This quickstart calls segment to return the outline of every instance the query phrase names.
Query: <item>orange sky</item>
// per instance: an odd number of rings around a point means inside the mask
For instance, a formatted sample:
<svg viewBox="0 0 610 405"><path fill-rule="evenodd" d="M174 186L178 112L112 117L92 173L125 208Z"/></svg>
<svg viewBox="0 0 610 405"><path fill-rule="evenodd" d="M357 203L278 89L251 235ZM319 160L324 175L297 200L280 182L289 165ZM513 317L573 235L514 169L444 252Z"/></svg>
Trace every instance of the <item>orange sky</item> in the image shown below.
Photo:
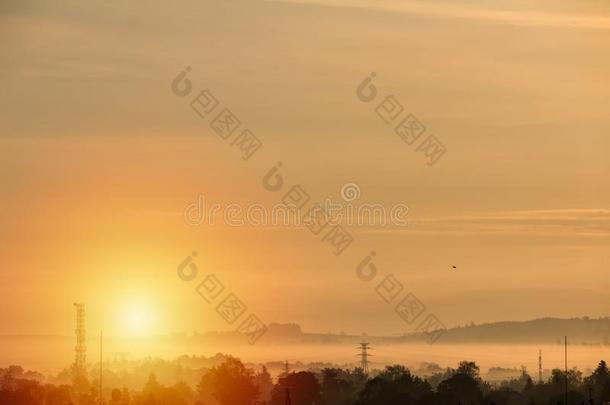
<svg viewBox="0 0 610 405"><path fill-rule="evenodd" d="M264 321L297 322L307 330L388 333L410 332L367 283L359 281L353 270L372 249L380 272L393 274L448 326L474 322L556 316L608 316L610 214L609 105L610 97L610 6L597 3L542 2L536 8L514 1L501 8L477 1L456 4L383 1L258 2L189 1L172 7L156 0L143 10L136 4L85 3L63 0L53 4L10 1L0 6L0 35L4 56L0 60L0 293L8 304L0 307L0 333L73 333L73 301L86 302L91 328L126 334L125 316L136 307L151 316L148 332L230 329L209 304L205 304L190 284L177 279L176 266L195 249L201 274L214 272ZM338 258L307 230L218 226L189 226L184 222L183 210L201 194L212 202L273 205L279 198L262 188L261 178L279 160L288 183L302 185L317 201L329 195L338 200L342 184L354 182L362 189L359 203L406 204L414 225L406 228L352 227L355 243ZM246 162L187 106L190 99L173 95L169 84L187 64L195 91L209 88L264 142L262 150ZM378 118L372 106L356 99L356 86L374 70L380 95L393 95L443 141L449 151L432 167Z"/></svg>

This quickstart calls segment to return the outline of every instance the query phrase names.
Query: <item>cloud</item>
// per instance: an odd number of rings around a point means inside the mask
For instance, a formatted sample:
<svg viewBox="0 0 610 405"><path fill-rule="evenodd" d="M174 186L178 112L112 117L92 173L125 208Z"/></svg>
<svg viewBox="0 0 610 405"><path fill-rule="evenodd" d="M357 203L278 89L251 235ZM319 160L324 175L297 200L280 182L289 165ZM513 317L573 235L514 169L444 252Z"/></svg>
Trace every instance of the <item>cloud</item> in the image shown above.
<svg viewBox="0 0 610 405"><path fill-rule="evenodd" d="M333 7L344 7L368 9L391 12L416 14L439 18L446 18L463 19L521 26L560 28L592 29L605 30L610 29L610 18L591 15L568 15L555 13L525 10L493 10L453 4L431 4L418 2L364 0L273 0L278 2L323 5Z"/></svg>
<svg viewBox="0 0 610 405"><path fill-rule="evenodd" d="M470 234L516 234L546 236L572 236L605 237L610 236L610 210L604 209L552 209L550 210L536 210L502 211L453 216L449 216L414 219L408 228L403 229L397 228L383 230L378 229L371 232L411 232Z"/></svg>

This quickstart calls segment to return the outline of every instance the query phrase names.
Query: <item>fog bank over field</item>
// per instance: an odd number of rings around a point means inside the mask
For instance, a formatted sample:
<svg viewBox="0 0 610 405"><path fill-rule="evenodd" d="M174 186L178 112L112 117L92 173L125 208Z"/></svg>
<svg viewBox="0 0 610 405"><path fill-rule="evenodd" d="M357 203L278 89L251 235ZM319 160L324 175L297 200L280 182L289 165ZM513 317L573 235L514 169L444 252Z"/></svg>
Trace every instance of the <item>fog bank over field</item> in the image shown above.
<svg viewBox="0 0 610 405"><path fill-rule="evenodd" d="M356 366L357 342L365 340L371 343L373 355L372 366L377 367L398 363L417 369L424 362L437 363L443 367L452 365L464 359L476 360L483 369L495 367L516 368L524 365L533 370L538 367L538 351L543 350L544 367L550 369L561 366L564 352L563 339L565 333L569 336L569 360L571 365L586 370L610 352L610 318L553 319L549 318L522 322L500 322L481 325L472 325L446 330L434 344L427 344L425 336L410 334L402 336L360 336L344 334L303 332L297 324L270 324L268 332L254 345L249 345L242 334L231 332L186 333L144 338L129 338L107 337L105 341L105 361L112 362L123 357L128 360L155 358L173 359L185 355L191 355L211 357L219 353L234 355L245 361L260 364L272 362L332 363L338 365ZM5 366L15 363L45 372L56 372L72 362L74 338L67 336L0 336L0 356ZM90 336L88 346L90 359L97 359L99 339Z"/></svg>

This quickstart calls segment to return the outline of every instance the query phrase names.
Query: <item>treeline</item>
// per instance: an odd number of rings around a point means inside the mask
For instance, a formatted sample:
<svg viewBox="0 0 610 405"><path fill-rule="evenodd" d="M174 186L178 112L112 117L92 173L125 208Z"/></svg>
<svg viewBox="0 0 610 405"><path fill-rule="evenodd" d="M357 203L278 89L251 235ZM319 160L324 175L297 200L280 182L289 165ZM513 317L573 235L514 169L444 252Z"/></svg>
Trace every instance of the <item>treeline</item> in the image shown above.
<svg viewBox="0 0 610 405"><path fill-rule="evenodd" d="M576 368L569 370L567 374L561 370L553 370L547 381L534 383L524 368L520 377L494 384L485 381L480 377L479 368L474 362L462 361L455 369L450 368L426 378L418 377L401 365L390 366L367 375L360 369L326 368L318 372L304 371L282 373L274 383L265 366L257 371L247 368L239 359L227 358L223 363L205 371L195 387L182 382L169 386L161 385L154 374L150 374L147 381L139 392L118 386L109 390L102 403L106 405L356 405L549 405L565 404L565 390L567 378L568 404L610 405L610 374L605 361L601 361L591 375L586 377ZM79 380L69 384L55 385L41 383L35 373L26 373L19 367L13 366L7 369L0 369L0 405L99 405L98 381Z"/></svg>

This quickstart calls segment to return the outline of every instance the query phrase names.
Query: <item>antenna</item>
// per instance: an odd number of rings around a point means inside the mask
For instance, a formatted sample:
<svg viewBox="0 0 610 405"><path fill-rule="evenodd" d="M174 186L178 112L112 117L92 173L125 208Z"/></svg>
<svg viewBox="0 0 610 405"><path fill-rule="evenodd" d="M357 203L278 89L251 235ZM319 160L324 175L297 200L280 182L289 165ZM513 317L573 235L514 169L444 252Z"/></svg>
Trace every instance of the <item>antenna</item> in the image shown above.
<svg viewBox="0 0 610 405"><path fill-rule="evenodd" d="M361 359L361 369L362 367L364 373L367 374L369 373L369 362L368 358L371 356L368 352L369 349L371 349L368 342L360 342L359 345L360 352L358 355Z"/></svg>

